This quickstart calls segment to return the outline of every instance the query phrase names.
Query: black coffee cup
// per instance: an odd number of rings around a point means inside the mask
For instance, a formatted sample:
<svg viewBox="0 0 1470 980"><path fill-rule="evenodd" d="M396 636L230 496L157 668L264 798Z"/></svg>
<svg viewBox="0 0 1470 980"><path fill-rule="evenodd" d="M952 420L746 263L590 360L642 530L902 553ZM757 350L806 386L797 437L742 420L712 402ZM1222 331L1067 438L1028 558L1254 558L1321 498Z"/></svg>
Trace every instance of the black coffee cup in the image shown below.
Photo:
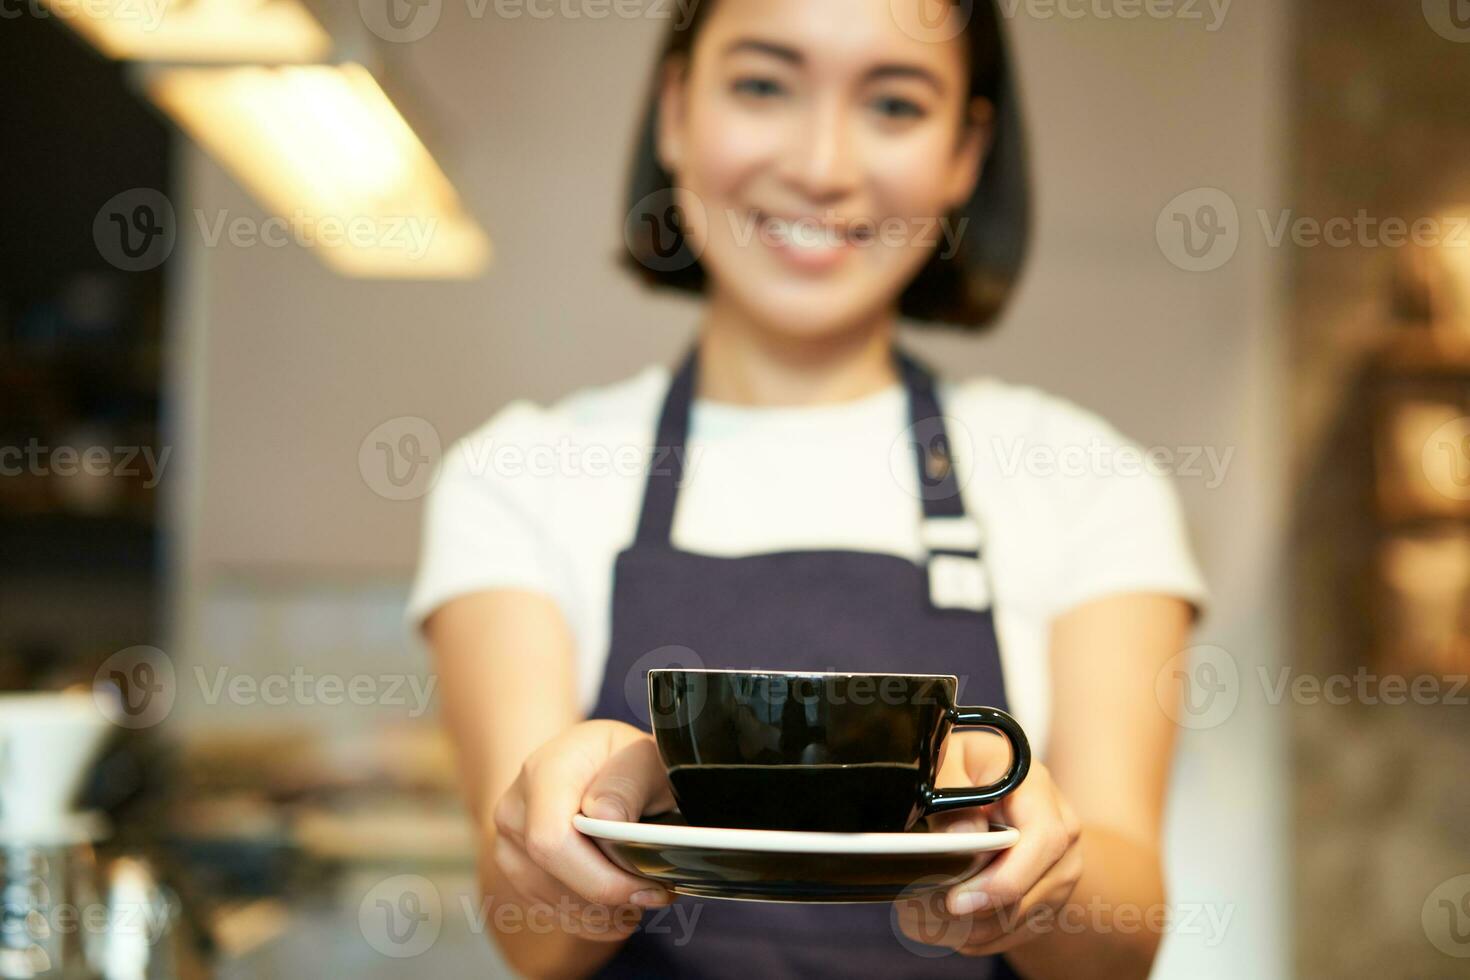
<svg viewBox="0 0 1470 980"><path fill-rule="evenodd" d="M958 679L952 675L926 675L673 669L654 669L648 672L650 715L658 748L681 812L689 823L702 826L844 832L904 832L924 815L996 802L1016 788L1030 770L1030 747L1022 728L1005 712L995 708L956 706ZM986 787L937 789L934 785L944 738L956 727L990 727L1010 742L1011 762L1004 776Z"/></svg>

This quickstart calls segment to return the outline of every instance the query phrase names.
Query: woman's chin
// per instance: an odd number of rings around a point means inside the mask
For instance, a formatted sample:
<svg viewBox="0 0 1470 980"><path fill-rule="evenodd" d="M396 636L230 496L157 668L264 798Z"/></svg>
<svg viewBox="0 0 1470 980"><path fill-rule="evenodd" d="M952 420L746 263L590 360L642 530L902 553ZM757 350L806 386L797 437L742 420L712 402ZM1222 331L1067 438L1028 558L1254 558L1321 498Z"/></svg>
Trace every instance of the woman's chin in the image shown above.
<svg viewBox="0 0 1470 980"><path fill-rule="evenodd" d="M770 332L789 337L815 340L828 338L873 325L875 304L871 297L855 298L824 295L819 291L787 293L767 291L746 304L747 312Z"/></svg>

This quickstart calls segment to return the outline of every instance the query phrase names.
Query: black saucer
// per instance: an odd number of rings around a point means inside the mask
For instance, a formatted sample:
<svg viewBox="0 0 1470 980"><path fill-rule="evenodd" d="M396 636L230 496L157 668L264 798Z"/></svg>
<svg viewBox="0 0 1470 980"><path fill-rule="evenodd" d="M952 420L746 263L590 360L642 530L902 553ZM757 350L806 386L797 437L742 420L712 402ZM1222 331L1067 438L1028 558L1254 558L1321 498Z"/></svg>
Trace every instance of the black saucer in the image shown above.
<svg viewBox="0 0 1470 980"><path fill-rule="evenodd" d="M776 902L825 903L889 902L908 892L949 886L973 875L990 862L993 852L1012 846L1020 837L1016 830L1003 827L980 833L931 833L923 823L903 834L845 834L690 827L677 812L644 818L638 823L597 820L579 815L573 820L578 830L593 839L614 863L634 874L663 883L677 893L708 898Z"/></svg>

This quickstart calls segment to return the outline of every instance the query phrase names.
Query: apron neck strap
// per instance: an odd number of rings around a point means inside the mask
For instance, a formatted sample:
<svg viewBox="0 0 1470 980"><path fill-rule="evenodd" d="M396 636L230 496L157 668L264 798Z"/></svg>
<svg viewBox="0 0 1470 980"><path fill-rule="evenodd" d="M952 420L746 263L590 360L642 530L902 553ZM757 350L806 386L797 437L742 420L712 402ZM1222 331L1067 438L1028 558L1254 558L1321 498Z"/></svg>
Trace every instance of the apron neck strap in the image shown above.
<svg viewBox="0 0 1470 980"><path fill-rule="evenodd" d="M683 480L690 412L698 375L698 344L691 347L673 377L660 412L636 537L640 546L668 546L679 488ZM963 518L966 512L954 472L951 448L937 398L933 373L896 346L893 352L907 396L910 426L906 434L914 451L918 481L917 486L927 524L931 519Z"/></svg>

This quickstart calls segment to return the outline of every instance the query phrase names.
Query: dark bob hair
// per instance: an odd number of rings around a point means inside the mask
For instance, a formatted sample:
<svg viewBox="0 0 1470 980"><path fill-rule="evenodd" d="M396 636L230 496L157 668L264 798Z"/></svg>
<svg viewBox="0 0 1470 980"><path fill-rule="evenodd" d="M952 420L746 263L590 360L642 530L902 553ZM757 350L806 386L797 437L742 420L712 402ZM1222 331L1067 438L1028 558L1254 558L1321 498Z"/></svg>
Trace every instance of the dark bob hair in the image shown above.
<svg viewBox="0 0 1470 980"><path fill-rule="evenodd" d="M968 39L972 97L986 97L995 107L992 137L976 189L967 203L948 216L962 232L952 255L937 250L901 295L899 313L913 320L979 330L991 325L1004 307L1019 276L1029 244L1030 190L1020 103L1000 20L991 0L953 0L968 16L964 33ZM706 272L681 235L673 202L673 176L659 163L656 141L660 84L663 66L673 57L686 57L715 0L696 0L697 7L685 26L673 21L664 43L639 132L627 192L626 263L648 284L699 293L704 291Z"/></svg>

